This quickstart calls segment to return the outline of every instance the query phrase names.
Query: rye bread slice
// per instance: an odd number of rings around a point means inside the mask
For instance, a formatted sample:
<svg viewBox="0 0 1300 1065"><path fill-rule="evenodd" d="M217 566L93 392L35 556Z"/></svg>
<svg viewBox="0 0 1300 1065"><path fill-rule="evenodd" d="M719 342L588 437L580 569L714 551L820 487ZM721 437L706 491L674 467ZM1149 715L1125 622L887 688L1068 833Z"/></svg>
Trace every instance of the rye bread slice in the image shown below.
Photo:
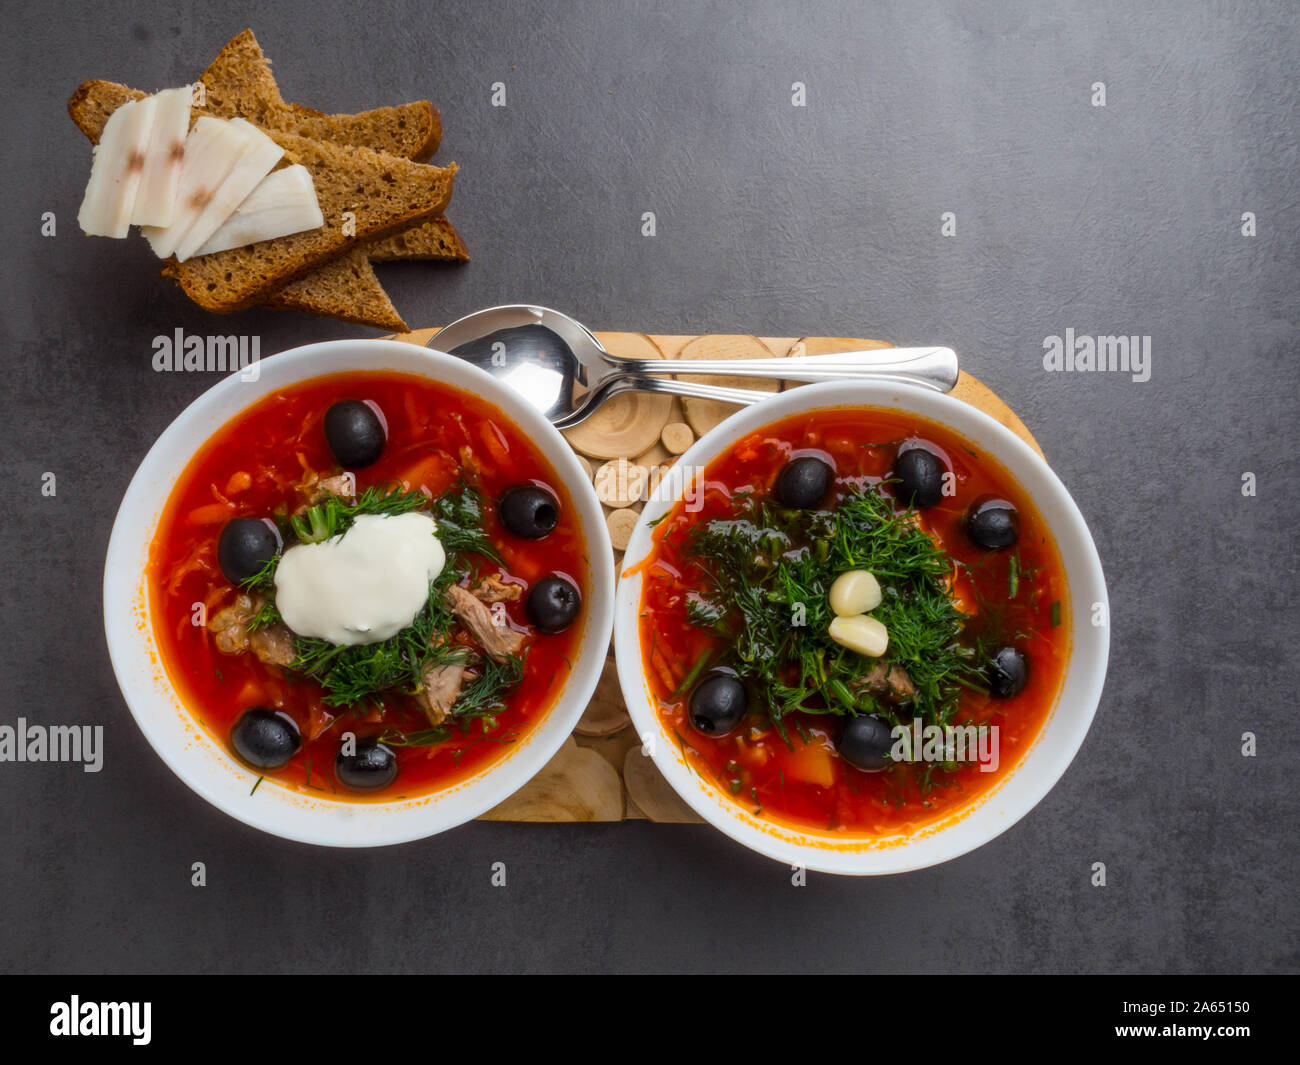
<svg viewBox="0 0 1300 1065"><path fill-rule="evenodd" d="M245 30L226 44L199 78L205 87L207 112L219 117L241 116L268 129L277 129L314 139L373 148L419 161L428 160L436 150L441 136L440 113L426 100L352 114L328 114L284 101L271 70L271 64L250 30Z"/></svg>
<svg viewBox="0 0 1300 1065"><path fill-rule="evenodd" d="M129 102L142 99L148 94L120 84L95 79L83 82L68 101L67 108L70 117L91 143L97 145L109 117L120 107Z"/></svg>
<svg viewBox="0 0 1300 1065"><path fill-rule="evenodd" d="M385 236L441 214L451 197L456 166L434 167L363 147L332 144L276 130L265 131L286 151L286 162L303 164L311 172L325 224L317 229L191 259L184 263L168 262L163 273L176 279L188 296L205 309L222 314L250 307L284 286L371 239Z"/></svg>
<svg viewBox="0 0 1300 1065"><path fill-rule="evenodd" d="M358 248L280 289L264 302L266 307L277 310L292 310L334 318L351 323L396 332L407 332L408 328L376 276L365 248Z"/></svg>
<svg viewBox="0 0 1300 1065"><path fill-rule="evenodd" d="M201 76L205 92L205 110L219 117L242 116L266 128L279 129L339 143L369 146L416 159L426 159L435 151L441 135L440 115L427 101L349 115L331 115L284 101L267 59L251 30L246 30L227 43ZM355 250L270 293L268 306L329 316L386 329L406 329L368 261ZM361 246L377 261L406 258L468 261L468 253L456 230L441 216ZM69 113L88 138L96 142L110 114L124 103L146 94L111 82L93 81L82 85L68 103Z"/></svg>
<svg viewBox="0 0 1300 1065"><path fill-rule="evenodd" d="M381 261L410 258L468 261L468 253L456 230L444 217L439 217L366 244L317 269L271 294L264 303L271 309L297 311L396 332L408 330L371 266L369 256ZM97 143L107 119L118 107L147 94L116 83L94 80L85 82L71 98L67 107L73 120L92 143ZM377 130L377 139L383 141L382 133Z"/></svg>
<svg viewBox="0 0 1300 1065"><path fill-rule="evenodd" d="M381 262L407 259L469 262L469 254L457 231L443 216L367 244L365 250L371 260Z"/></svg>
<svg viewBox="0 0 1300 1065"><path fill-rule="evenodd" d="M407 259L427 259L465 262L469 260L469 255L458 233L446 219L440 217L371 244L368 251L376 261ZM120 84L99 80L83 82L68 102L69 115L93 145L97 143L109 116L123 104L142 98L148 94ZM389 126L376 122L366 134L373 139L366 146L400 155L400 139L389 135ZM217 117L234 117L239 112L227 112ZM362 115L326 117L360 119ZM365 112L372 116L378 112Z"/></svg>
<svg viewBox="0 0 1300 1065"><path fill-rule="evenodd" d="M396 310L370 264L374 261L417 258L437 260L468 261L469 255L454 228L442 217L402 231L390 237L368 243L357 251L326 265L276 293L265 302L268 307L339 318L348 322L404 333L408 327Z"/></svg>

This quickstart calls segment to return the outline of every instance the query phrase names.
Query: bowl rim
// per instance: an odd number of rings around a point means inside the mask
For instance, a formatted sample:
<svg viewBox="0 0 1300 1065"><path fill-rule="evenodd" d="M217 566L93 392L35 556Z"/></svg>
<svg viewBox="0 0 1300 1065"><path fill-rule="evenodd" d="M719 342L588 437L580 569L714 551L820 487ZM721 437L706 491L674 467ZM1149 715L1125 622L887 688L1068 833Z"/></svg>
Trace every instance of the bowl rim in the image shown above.
<svg viewBox="0 0 1300 1065"><path fill-rule="evenodd" d="M614 574L612 548L599 502L572 449L549 421L490 374L454 356L426 346L381 337L311 342L259 359L251 380L241 368L231 372L194 398L158 436L135 471L118 507L105 557L102 601L105 636L115 677L133 719L164 763L193 791L225 813L250 826L296 842L339 847L379 847L426 838L471 820L503 801L540 771L568 739L596 688L608 651L612 629ZM173 686L155 646L143 563L178 475L220 427L272 392L317 378L366 371L402 373L425 377L487 400L532 439L567 490L577 513L588 560L588 585L582 633L573 668L550 708L521 741L496 761L448 788L404 800L350 802L310 796L288 786L256 787L258 803L248 788L259 775L238 761L183 702Z"/></svg>
<svg viewBox="0 0 1300 1065"><path fill-rule="evenodd" d="M914 871L957 858L991 841L1030 812L1055 786L1083 744L1101 698L1109 652L1109 603L1100 559L1083 515L1060 479L1040 455L1012 431L976 407L949 395L912 385L861 380L805 385L775 394L724 419L679 456L673 470L703 469L743 437L790 416L823 410L871 408L907 413L939 424L976 445L1003 467L1033 500L1054 538L1066 575L1071 624L1070 652L1056 702L1031 746L991 789L911 837L892 841L839 840L760 819L697 779L664 729L646 683L638 622L643 579L638 567L650 550L652 525L681 498L688 474L664 477L645 506L632 533L621 564L615 611L615 645L620 685L643 748L680 797L707 822L747 848L793 867L841 875L886 875ZM1086 610L1100 603L1107 624L1082 628ZM1061 713L1072 679L1082 692L1072 692L1069 713ZM1041 742L1051 730L1055 742L1050 750Z"/></svg>

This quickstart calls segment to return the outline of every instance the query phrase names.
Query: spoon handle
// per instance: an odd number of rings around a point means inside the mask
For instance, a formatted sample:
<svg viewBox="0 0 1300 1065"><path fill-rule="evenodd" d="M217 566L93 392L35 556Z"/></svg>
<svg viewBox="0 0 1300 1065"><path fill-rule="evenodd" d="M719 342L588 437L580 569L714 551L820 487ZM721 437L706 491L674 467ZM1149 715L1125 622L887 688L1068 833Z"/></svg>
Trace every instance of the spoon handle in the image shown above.
<svg viewBox="0 0 1300 1065"><path fill-rule="evenodd" d="M557 428L566 429L581 423L605 402L619 393L633 391L664 394L747 405L769 399L776 393L683 381L670 378L617 373L606 378L578 409L568 415L552 418L552 422ZM891 374L861 374L865 378L885 380L942 391L948 390L922 378L899 372Z"/></svg>
<svg viewBox="0 0 1300 1065"><path fill-rule="evenodd" d="M942 392L950 391L956 384L958 376L958 357L950 347L920 347L916 348L890 348L824 355L742 360L646 360L607 356L618 372L641 375L680 374L684 373L794 380L809 382L844 380L861 377L880 378L921 385Z"/></svg>
<svg viewBox="0 0 1300 1065"><path fill-rule="evenodd" d="M572 413L551 418L552 424L561 429L571 428L586 420L607 400L623 392L636 391L714 400L746 406L772 397L775 393L702 384L671 379L616 373L604 379L598 388Z"/></svg>

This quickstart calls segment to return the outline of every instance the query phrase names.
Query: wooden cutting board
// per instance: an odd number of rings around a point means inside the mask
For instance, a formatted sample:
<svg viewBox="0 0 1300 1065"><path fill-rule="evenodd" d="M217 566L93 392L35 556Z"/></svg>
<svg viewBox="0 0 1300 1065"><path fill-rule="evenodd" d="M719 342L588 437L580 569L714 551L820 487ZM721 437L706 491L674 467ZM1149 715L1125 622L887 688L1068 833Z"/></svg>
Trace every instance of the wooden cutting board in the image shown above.
<svg viewBox="0 0 1300 1065"><path fill-rule="evenodd" d="M648 757L643 756L618 686L611 646L603 676L580 724L555 758L515 795L483 816L484 820L527 821L613 821L645 818L662 822L699 823L700 819L671 789ZM621 457L647 468L671 462L674 457L658 440L665 425L682 422L701 433L735 407L668 398L664 396L617 396L598 417L599 424L565 434L578 453L598 475L602 462ZM731 358L820 354L891 347L886 342L855 338L825 337L757 337L742 335L701 336L598 332L595 337L613 354L682 361L684 371L692 358ZM1015 433L1042 456L1041 448L1015 411L979 380L963 370L951 395L978 408ZM797 385L713 378L714 383L773 390ZM430 327L391 338L426 345L438 329ZM605 507L607 518L616 509Z"/></svg>

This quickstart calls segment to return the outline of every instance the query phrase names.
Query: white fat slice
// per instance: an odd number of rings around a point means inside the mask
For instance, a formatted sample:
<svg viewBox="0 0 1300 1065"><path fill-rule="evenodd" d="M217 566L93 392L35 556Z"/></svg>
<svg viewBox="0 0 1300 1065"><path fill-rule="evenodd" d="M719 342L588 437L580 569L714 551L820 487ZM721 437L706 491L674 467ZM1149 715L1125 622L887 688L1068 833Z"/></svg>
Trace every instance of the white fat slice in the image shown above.
<svg viewBox="0 0 1300 1065"><path fill-rule="evenodd" d="M196 254L205 255L318 228L324 224L310 171L299 163L268 174Z"/></svg>
<svg viewBox="0 0 1300 1065"><path fill-rule="evenodd" d="M183 164L183 152L189 129L192 86L183 87L155 93L156 109L142 174L130 221L135 225L164 227L171 223Z"/></svg>
<svg viewBox="0 0 1300 1065"><path fill-rule="evenodd" d="M78 223L86 234L120 238L127 236L146 158L156 109L155 97L147 97L119 107L107 120L93 156L92 171L78 215Z"/></svg>
<svg viewBox="0 0 1300 1065"><path fill-rule="evenodd" d="M232 171L249 142L244 132L231 122L203 115L196 122L185 142L183 163L172 221L165 227L142 227L141 231L159 257L166 258L172 255L217 188Z"/></svg>
<svg viewBox="0 0 1300 1065"><path fill-rule="evenodd" d="M195 255L202 246L222 225L277 164L284 155L284 150L257 127L240 118L230 119L230 124L238 127L249 141L232 171L214 192L204 208L176 247L175 254L180 263Z"/></svg>

